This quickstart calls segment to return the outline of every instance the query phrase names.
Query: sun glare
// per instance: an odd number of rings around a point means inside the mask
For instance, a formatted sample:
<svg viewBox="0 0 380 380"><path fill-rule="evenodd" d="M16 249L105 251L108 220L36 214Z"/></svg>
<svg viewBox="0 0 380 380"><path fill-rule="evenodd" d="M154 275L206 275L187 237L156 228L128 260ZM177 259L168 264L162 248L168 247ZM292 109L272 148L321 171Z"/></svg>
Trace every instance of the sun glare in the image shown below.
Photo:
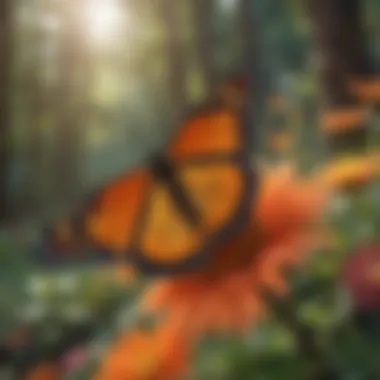
<svg viewBox="0 0 380 380"><path fill-rule="evenodd" d="M120 33L122 24L125 20L123 18L123 11L117 1L118 0L89 0L86 10L85 9L86 15L85 14L86 21L85 23L90 39L97 43L107 43L112 41Z"/></svg>
<svg viewBox="0 0 380 380"><path fill-rule="evenodd" d="M220 0L220 5L223 10L223 11L228 12L234 11L237 5L237 1L235 0Z"/></svg>

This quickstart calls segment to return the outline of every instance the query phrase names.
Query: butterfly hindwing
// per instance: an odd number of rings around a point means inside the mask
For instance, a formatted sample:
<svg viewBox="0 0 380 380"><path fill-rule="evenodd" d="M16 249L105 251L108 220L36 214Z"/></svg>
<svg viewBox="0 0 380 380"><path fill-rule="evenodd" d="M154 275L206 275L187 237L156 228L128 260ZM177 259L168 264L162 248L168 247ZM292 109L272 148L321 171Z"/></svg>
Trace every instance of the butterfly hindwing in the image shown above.
<svg viewBox="0 0 380 380"><path fill-rule="evenodd" d="M137 170L132 173L122 176L91 196L89 202L74 216L67 220L64 220L45 230L42 240L42 246L38 246L32 253L38 262L54 266L75 263L93 264L100 262L112 262L116 259L126 259L126 253L131 245L134 233L151 185L153 182L148 170Z"/></svg>
<svg viewBox="0 0 380 380"><path fill-rule="evenodd" d="M86 235L97 245L102 246L113 252L119 253L124 255L132 243L139 219L143 211L150 189L153 184L153 180L147 170L139 170L129 175L127 175L117 180L100 193L96 201L84 218L84 227Z"/></svg>

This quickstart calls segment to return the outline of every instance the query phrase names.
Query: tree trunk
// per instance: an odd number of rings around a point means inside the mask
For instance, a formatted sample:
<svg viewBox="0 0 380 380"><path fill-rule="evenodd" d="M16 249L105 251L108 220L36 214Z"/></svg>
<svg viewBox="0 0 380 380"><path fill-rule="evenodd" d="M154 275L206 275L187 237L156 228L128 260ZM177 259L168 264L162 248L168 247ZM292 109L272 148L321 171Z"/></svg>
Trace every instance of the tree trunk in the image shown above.
<svg viewBox="0 0 380 380"><path fill-rule="evenodd" d="M264 152L263 146L264 136L263 131L257 127L262 124L265 94L267 85L265 73L262 64L263 60L262 51L260 44L258 23L255 18L256 10L256 5L254 0L240 0L239 9L239 14L237 19L240 36L241 46L241 71L245 76L247 81L246 104L243 117L248 130L251 135L246 137L249 139L256 158Z"/></svg>
<svg viewBox="0 0 380 380"><path fill-rule="evenodd" d="M323 131L327 137L327 141L331 152L338 154L349 152L361 151L366 147L367 135L367 129L366 116L360 100L352 91L350 83L355 76L366 76L373 71L368 53L362 22L362 2L358 0L307 0L311 20L314 28L316 43L320 59L318 68L323 90L322 96L325 108L321 120Z"/></svg>
<svg viewBox="0 0 380 380"><path fill-rule="evenodd" d="M26 83L25 90L27 94L27 111L28 115L27 140L28 147L26 159L28 160L28 172L26 182L26 192L25 203L22 204L22 214L35 215L41 208L43 195L42 184L44 180L43 176L44 158L43 154L44 150L43 139L41 125L44 112L48 112L48 108L45 103L46 95L42 77L42 63L41 49L44 42L43 33L39 24L35 23L32 27L33 29L28 31L31 35L29 43L33 44L35 51L35 55L32 62L28 68L25 80ZM37 4L37 14L42 10Z"/></svg>
<svg viewBox="0 0 380 380"><path fill-rule="evenodd" d="M9 0L4 0L0 2L0 38L1 42L0 47L0 131L0 224L4 223L9 218L10 209L8 189L8 185L11 148L11 67L12 45L12 29L13 25L12 10L13 1Z"/></svg>
<svg viewBox="0 0 380 380"><path fill-rule="evenodd" d="M60 202L76 203L80 197L82 190L82 168L84 128L85 102L86 78L85 57L88 52L85 48L77 7L82 4L72 0L66 2L63 11L63 25L61 34L60 55L60 77L56 96L57 120L55 157L53 170L54 184L54 193Z"/></svg>
<svg viewBox="0 0 380 380"><path fill-rule="evenodd" d="M211 98L216 88L216 84L215 49L215 43L213 23L215 7L214 9L215 1L213 0L193 0L193 6L194 22L196 30L196 41L198 60L203 76L206 96Z"/></svg>
<svg viewBox="0 0 380 380"><path fill-rule="evenodd" d="M178 120L183 117L187 104L187 98L185 82L186 74L186 69L183 51L184 50L181 29L181 24L178 9L178 1L166 0L161 0L159 5L166 34L166 54L168 61L168 73L167 80L169 95L171 111L173 111L174 120Z"/></svg>

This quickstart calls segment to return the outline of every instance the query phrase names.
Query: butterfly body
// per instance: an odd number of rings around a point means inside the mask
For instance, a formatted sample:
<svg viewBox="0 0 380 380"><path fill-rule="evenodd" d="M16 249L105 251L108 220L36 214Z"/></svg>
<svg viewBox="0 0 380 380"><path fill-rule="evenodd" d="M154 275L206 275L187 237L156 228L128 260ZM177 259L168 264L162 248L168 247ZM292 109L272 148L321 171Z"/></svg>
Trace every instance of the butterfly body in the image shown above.
<svg viewBox="0 0 380 380"><path fill-rule="evenodd" d="M177 207L194 227L199 226L200 222L200 216L191 201L177 174L174 163L170 162L169 158L162 156L158 156L153 162L151 169L152 174L156 180L163 183L168 189Z"/></svg>

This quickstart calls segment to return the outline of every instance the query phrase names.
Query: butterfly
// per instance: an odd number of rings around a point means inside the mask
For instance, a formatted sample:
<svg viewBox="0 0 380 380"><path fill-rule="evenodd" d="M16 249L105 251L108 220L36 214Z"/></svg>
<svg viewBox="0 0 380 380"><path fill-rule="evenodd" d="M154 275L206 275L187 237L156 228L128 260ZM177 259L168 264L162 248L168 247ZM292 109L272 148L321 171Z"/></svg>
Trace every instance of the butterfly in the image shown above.
<svg viewBox="0 0 380 380"><path fill-rule="evenodd" d="M244 226L248 219L256 181L250 166L251 127L244 122L246 87L242 79L233 78L220 87L216 101L199 109L185 118L174 138L170 140L165 149L150 160L148 164L121 175L98 192L76 217L58 224L50 231L48 241L51 262L76 259L76 249L83 243L89 248L89 256L94 259L96 251L101 258L127 259L143 273L160 275L188 272L200 267L218 248L234 236Z"/></svg>

